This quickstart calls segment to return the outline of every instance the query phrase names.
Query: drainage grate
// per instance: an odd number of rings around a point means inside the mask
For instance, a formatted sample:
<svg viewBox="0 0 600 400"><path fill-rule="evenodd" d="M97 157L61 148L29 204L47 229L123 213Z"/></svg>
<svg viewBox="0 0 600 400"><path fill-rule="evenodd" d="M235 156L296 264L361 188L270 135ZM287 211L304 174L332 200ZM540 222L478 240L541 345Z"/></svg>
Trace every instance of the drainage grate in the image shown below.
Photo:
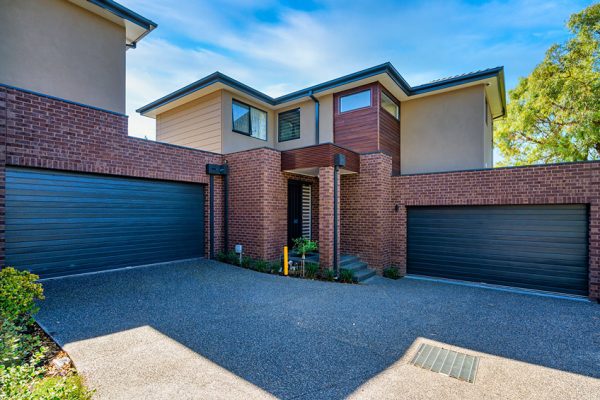
<svg viewBox="0 0 600 400"><path fill-rule="evenodd" d="M458 379L472 383L474 382L479 361L478 357L468 355L428 344L421 344L415 356L411 362L413 365Z"/></svg>

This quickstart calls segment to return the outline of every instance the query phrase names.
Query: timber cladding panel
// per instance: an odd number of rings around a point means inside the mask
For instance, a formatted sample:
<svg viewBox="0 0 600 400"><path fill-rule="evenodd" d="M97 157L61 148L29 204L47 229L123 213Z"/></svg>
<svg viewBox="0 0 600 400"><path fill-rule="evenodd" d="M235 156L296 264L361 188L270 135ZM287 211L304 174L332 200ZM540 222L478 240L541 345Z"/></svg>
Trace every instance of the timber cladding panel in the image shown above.
<svg viewBox="0 0 600 400"><path fill-rule="evenodd" d="M0 87L0 127L2 140L6 143L1 170L2 183L1 192L3 197L5 185L4 179L5 165L121 176L208 184L208 178L204 171L207 163L222 163L222 155L135 138L127 136L127 117L10 88ZM220 238L221 232L222 208L217 201L216 214L216 236ZM4 236L4 198L1 207L2 223L2 239ZM221 179L216 179L216 193L221 193ZM205 199L205 215L208 216L208 200ZM0 262L4 260L3 250ZM207 230L204 236L209 238ZM206 230L209 224L205 221Z"/></svg>
<svg viewBox="0 0 600 400"><path fill-rule="evenodd" d="M407 208L414 206L507 205L582 204L588 207L589 217L588 239L589 279L589 298L600 299L600 162L577 163L510 168L444 173L398 176L392 177L392 196L394 205L398 205L398 210L391 222L396 239L396 245L392 247L392 263L406 269Z"/></svg>
<svg viewBox="0 0 600 400"><path fill-rule="evenodd" d="M328 167L334 166L334 158L336 154L343 154L346 158L346 165L344 169L354 172L360 172L360 158L358 154L345 148L330 143L322 144L295 149L282 152L281 161L281 170L288 171L301 168Z"/></svg>
<svg viewBox="0 0 600 400"><path fill-rule="evenodd" d="M185 104L173 109L160 114L156 118L157 131L156 135L157 141L220 153L222 149L222 129L221 122L222 118L221 95L221 90Z"/></svg>
<svg viewBox="0 0 600 400"><path fill-rule="evenodd" d="M392 171L395 175L400 173L401 158L400 160L401 148L400 121L387 111L381 107L379 107L379 150L392 157ZM391 100L395 102L400 110L400 104L392 94L379 85L379 89L387 95Z"/></svg>
<svg viewBox="0 0 600 400"><path fill-rule="evenodd" d="M400 121L381 107L381 93L383 92L399 106L399 101L378 82L377 82L334 94L334 143L360 153L368 153L380 151L385 153L392 157L392 163L393 173L398 174L400 170ZM341 113L339 108L341 97L362 91L371 89L371 106Z"/></svg>
<svg viewBox="0 0 600 400"><path fill-rule="evenodd" d="M379 87L377 83L372 83L334 94L334 143L360 153L373 152L379 150L378 137L379 100L380 102ZM350 111L344 112L340 112L340 98L344 96L363 91L371 89L371 106Z"/></svg>

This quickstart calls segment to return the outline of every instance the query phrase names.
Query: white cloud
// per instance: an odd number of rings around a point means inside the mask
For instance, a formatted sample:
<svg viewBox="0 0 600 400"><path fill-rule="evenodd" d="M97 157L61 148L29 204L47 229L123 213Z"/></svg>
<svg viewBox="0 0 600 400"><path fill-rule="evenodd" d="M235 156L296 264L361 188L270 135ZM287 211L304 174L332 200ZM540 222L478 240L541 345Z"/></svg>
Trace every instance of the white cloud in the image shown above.
<svg viewBox="0 0 600 400"><path fill-rule="evenodd" d="M154 137L154 120L137 116L135 109L217 70L233 77L272 96L276 96L390 60L411 85L417 85L433 79L499 65L505 65L508 85L514 84L517 77L528 73L541 59L546 48L553 42L564 39L566 32L562 27L570 14L582 8L590 1L554 0L531 0L491 1L481 4L459 1L401 2L382 0L374 7L372 1L354 2L332 0L304 10L282 5L272 0L253 2L234 0L223 2L177 1L177 7L170 1L123 0L123 4L158 22L159 28L140 43L137 49L128 52L127 88L131 135Z"/></svg>

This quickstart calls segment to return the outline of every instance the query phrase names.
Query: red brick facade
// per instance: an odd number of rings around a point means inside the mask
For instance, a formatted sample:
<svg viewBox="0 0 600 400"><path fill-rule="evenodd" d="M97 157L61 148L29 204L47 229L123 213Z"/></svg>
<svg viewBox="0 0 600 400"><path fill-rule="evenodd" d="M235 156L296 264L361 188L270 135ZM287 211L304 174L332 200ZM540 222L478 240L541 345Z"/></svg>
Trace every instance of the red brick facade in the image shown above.
<svg viewBox="0 0 600 400"><path fill-rule="evenodd" d="M361 154L361 174L343 175L341 181L341 252L358 256L372 268L380 272L391 264L390 250L394 244L390 221L392 217L391 189L392 169L392 157L382 153Z"/></svg>
<svg viewBox="0 0 600 400"><path fill-rule="evenodd" d="M312 186L313 238L318 238L322 265L329 268L333 261L333 167L321 167L317 177L305 177L282 172L281 151L263 148L222 155L134 138L127 136L127 117L4 87L0 87L0 264L4 259L4 220L5 166L18 166L208 184L209 178L205 172L206 163L229 164L229 246L239 243L243 244L247 255L268 260L277 260L287 240L287 180L294 179L310 182ZM587 204L590 211L589 244L590 298L600 298L600 162L402 176L392 176L392 158L380 152L360 155L360 173L340 176L339 215L340 252L357 255L378 271L391 264L406 269L406 209L411 206L440 205ZM215 252L223 249L223 177L215 177ZM207 252L209 243L209 204L206 200L206 224Z"/></svg>
<svg viewBox="0 0 600 400"><path fill-rule="evenodd" d="M319 260L321 268L331 268L333 265L334 249L334 226L333 222L334 208L334 167L324 167L319 169L319 242ZM338 184L338 211L340 202L339 191L340 187ZM338 258L340 253L339 240L338 242ZM338 241L339 239L339 218L338 220Z"/></svg>
<svg viewBox="0 0 600 400"><path fill-rule="evenodd" d="M230 174L229 182L230 200L230 213L229 224L230 238L229 243L231 247L238 243L243 245L246 253L253 257L269 260L278 259L287 239L287 180L281 172L281 153L275 150L266 148L261 148L226 155L225 159L229 166Z"/></svg>
<svg viewBox="0 0 600 400"><path fill-rule="evenodd" d="M393 195L393 203L399 205L399 209L391 223L396 243L391 249L392 263L406 269L406 207L434 205L512 205L535 204L587 204L590 210L589 221L589 297L595 299L600 299L600 161L590 163L581 163L459 172L398 176L392 177Z"/></svg>
<svg viewBox="0 0 600 400"><path fill-rule="evenodd" d="M8 88L0 87L0 135L3 149L0 161L1 192L4 196L4 177L6 165L125 176L207 184L209 179L204 170L207 163L222 163L222 155L139 139L127 136L127 117ZM4 203L3 198L0 209L2 217L1 231L2 243L0 262L4 261ZM218 223L215 236L220 237L222 224ZM217 178L216 187L220 197L221 179ZM206 211L206 235L208 247L208 215ZM215 215L216 222L222 221L222 215ZM221 198L217 196L215 204L222 205ZM217 206L217 211L221 213L222 207ZM208 199L205 203L208 212Z"/></svg>

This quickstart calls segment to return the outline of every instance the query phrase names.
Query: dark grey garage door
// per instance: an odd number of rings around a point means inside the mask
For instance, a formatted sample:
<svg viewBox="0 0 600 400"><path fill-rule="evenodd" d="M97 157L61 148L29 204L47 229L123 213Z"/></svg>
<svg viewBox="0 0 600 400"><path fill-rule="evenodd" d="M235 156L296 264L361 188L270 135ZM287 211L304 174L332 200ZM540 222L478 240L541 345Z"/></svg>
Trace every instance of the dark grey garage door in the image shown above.
<svg viewBox="0 0 600 400"><path fill-rule="evenodd" d="M6 174L6 264L21 269L26 269L46 277L204 256L204 191L201 185L74 173L55 172L44 170L8 168Z"/></svg>
<svg viewBox="0 0 600 400"><path fill-rule="evenodd" d="M588 231L587 208L583 205L529 205L517 206L417 207L408 209L408 234L407 273L505 285L582 295L586 295L588 291Z"/></svg>

